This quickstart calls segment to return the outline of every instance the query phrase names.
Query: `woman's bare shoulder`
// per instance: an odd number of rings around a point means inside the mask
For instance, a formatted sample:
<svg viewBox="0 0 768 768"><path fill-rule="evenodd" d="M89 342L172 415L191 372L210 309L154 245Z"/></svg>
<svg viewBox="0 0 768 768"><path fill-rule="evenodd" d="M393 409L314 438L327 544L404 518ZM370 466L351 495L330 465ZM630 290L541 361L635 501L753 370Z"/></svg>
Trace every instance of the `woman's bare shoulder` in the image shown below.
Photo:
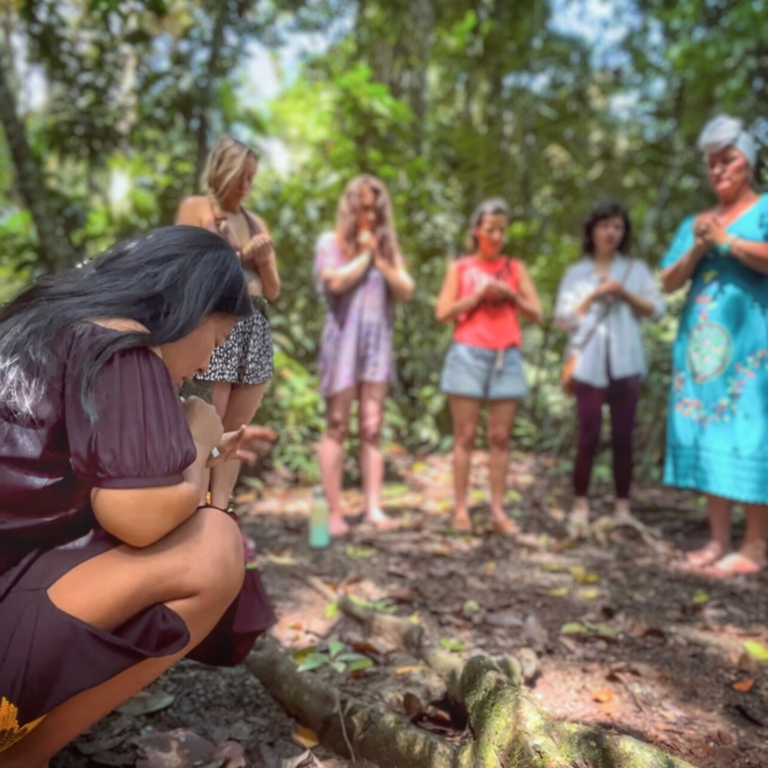
<svg viewBox="0 0 768 768"><path fill-rule="evenodd" d="M195 224L199 226L204 226L207 220L210 219L210 202L206 196L198 195L194 195L186 198L181 202L177 215L177 223Z"/></svg>

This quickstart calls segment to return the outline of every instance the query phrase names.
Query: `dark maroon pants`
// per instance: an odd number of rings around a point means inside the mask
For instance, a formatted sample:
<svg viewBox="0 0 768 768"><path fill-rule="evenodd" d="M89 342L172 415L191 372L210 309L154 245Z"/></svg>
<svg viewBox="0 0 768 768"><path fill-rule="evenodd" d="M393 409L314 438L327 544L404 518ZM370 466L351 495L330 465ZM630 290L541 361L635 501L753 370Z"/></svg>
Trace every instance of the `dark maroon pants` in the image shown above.
<svg viewBox="0 0 768 768"><path fill-rule="evenodd" d="M574 380L573 389L577 403L579 432L577 453L574 469L574 490L576 496L587 496L593 464L599 441L602 421L602 405L608 403L611 415L614 481L616 488L616 498L628 499L631 485L633 465L632 454L632 436L641 381L641 377L637 375L619 379L609 379L608 387L600 388Z"/></svg>

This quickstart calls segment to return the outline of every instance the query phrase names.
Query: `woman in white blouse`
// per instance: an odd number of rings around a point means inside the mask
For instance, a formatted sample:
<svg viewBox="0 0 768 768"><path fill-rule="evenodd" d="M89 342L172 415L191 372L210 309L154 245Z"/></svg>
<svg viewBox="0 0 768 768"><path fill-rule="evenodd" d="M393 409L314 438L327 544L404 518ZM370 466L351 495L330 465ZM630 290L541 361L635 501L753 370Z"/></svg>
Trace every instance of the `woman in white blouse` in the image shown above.
<svg viewBox="0 0 768 768"><path fill-rule="evenodd" d="M629 496L632 477L632 435L640 386L647 372L640 323L643 318L657 320L665 312L665 303L648 266L642 261L625 256L631 229L627 210L619 204L610 202L597 205L584 224L584 257L568 269L559 286L555 315L558 325L569 334L568 355L575 354L577 359L573 374L573 391L577 402L579 437L573 477L575 498L568 525L572 535L581 536L588 532L590 508L587 494L595 455L600 435L603 403L608 403L611 414L614 480L616 488L615 513L620 516L630 514Z"/></svg>

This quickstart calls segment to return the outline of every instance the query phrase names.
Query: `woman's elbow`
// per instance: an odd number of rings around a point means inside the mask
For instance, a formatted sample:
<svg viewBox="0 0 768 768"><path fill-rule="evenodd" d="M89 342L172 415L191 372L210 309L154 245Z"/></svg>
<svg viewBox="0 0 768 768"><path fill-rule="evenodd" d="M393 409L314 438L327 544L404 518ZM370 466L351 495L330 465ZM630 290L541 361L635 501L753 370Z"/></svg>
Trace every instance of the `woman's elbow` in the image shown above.
<svg viewBox="0 0 768 768"><path fill-rule="evenodd" d="M410 302L414 298L415 292L415 284L411 282L402 287L399 297L401 301Z"/></svg>
<svg viewBox="0 0 768 768"><path fill-rule="evenodd" d="M662 291L667 294L672 293L679 289L685 282L676 277L673 272L662 272L660 276Z"/></svg>
<svg viewBox="0 0 768 768"><path fill-rule="evenodd" d="M273 302L279 297L281 290L281 285L279 281L273 286L268 287L270 288L265 287L263 291L265 297L269 302Z"/></svg>

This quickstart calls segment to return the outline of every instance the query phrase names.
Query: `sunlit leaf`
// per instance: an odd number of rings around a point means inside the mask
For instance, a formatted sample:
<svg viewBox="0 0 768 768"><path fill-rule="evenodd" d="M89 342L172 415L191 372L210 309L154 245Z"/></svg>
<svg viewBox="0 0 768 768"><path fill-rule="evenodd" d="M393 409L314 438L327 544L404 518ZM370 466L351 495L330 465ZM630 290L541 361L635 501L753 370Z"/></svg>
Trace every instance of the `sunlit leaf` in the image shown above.
<svg viewBox="0 0 768 768"><path fill-rule="evenodd" d="M357 559L368 559L374 557L377 553L375 548L363 546L357 546L349 543L346 548L346 553L350 558Z"/></svg>
<svg viewBox="0 0 768 768"><path fill-rule="evenodd" d="M749 655L756 660L763 663L768 662L768 647L762 643L750 640L744 643L744 648Z"/></svg>
<svg viewBox="0 0 768 768"><path fill-rule="evenodd" d="M307 728L299 727L294 732L292 735L292 739L296 744L305 749L311 749L315 747L319 744L318 736L311 730Z"/></svg>
<svg viewBox="0 0 768 768"><path fill-rule="evenodd" d="M444 637L440 639L440 645L445 649L452 652L459 652L467 650L467 646L465 642L459 639Z"/></svg>
<svg viewBox="0 0 768 768"><path fill-rule="evenodd" d="M589 631L585 625L579 622L568 622L561 627L560 633L564 635L570 635L587 634Z"/></svg>
<svg viewBox="0 0 768 768"><path fill-rule="evenodd" d="M313 653L298 664L298 671L301 672L310 671L318 668L329 662L328 659L325 655L318 653Z"/></svg>
<svg viewBox="0 0 768 768"><path fill-rule="evenodd" d="M564 597L568 595L569 591L568 587L559 587L555 588L543 590L542 589L541 594L551 597Z"/></svg>

